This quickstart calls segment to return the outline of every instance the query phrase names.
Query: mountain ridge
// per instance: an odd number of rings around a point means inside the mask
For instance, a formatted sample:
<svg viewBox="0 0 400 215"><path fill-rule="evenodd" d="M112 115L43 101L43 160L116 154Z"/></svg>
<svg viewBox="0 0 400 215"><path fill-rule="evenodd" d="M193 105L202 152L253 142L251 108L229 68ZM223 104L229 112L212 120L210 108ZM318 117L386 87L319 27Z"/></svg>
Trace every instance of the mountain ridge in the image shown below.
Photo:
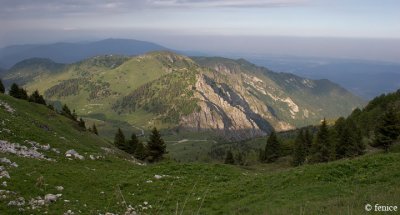
<svg viewBox="0 0 400 215"><path fill-rule="evenodd" d="M280 131L315 123L325 117L333 118L349 114L355 107L362 106L363 101L337 85L327 81L305 79L291 74L274 72L262 67L258 67L243 59L235 60L224 58L194 57L190 58L168 51L156 51L134 57L108 55L95 57L64 66L61 72L44 71L24 82L28 90L39 89L48 99L69 104L81 115L89 117L94 114L103 114L106 118L125 121L146 128L160 126L169 129L199 131L210 130L232 140L244 139L264 135L272 130ZM19 68L3 78L8 82L18 82L22 80L18 75Z"/></svg>
<svg viewBox="0 0 400 215"><path fill-rule="evenodd" d="M109 54L128 55L136 55L145 53L150 51L161 50L167 50L169 49L155 43L144 41L129 39L114 39L110 38L98 41L82 43L73 43L61 42L50 44L32 44L8 46L0 49L0 67L9 68L16 63L22 60L35 57L36 58L47 58L60 63L73 63L93 56Z"/></svg>

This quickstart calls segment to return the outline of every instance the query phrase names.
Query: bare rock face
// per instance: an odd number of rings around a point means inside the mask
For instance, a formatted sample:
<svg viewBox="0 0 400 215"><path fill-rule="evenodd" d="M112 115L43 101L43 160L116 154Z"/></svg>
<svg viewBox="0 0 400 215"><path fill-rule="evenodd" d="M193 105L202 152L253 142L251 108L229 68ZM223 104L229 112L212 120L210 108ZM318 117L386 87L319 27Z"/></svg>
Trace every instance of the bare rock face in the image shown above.
<svg viewBox="0 0 400 215"><path fill-rule="evenodd" d="M200 108L200 112L195 112L187 116L182 116L180 126L186 128L197 130L211 130L222 134L230 139L237 140L263 135L273 128L268 123L255 107L250 105L237 90L232 89L232 87L222 84L217 83L205 75L201 74L197 76L197 81L195 86L196 90L196 94L195 95L199 100L198 104Z"/></svg>

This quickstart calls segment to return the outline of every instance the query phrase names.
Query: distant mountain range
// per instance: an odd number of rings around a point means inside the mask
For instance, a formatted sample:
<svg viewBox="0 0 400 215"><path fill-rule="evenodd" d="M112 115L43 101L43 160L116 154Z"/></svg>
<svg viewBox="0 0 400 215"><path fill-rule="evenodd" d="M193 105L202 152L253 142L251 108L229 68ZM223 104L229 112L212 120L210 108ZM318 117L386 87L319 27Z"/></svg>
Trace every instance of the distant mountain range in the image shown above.
<svg viewBox="0 0 400 215"><path fill-rule="evenodd" d="M261 66L266 66L275 71L287 72L313 79L318 79L325 78L339 84L358 96L368 100L385 93L395 91L400 88L400 64L398 63L382 62L359 60L338 59L320 58L308 58L281 56L283 57L260 56L262 57L248 57L249 60L254 63Z"/></svg>
<svg viewBox="0 0 400 215"><path fill-rule="evenodd" d="M277 73L263 67L259 67L243 59L235 60L217 57L195 57L191 58L168 51L159 51L133 57L114 55L97 56L71 64L60 64L48 59L36 58L21 61L11 68L3 77L6 84L16 82L23 85L31 92L36 89L45 95L47 100L65 103L76 110L79 115L105 121L124 121L136 126L147 129L153 126L178 131L211 131L232 140L239 140L267 134L273 129L280 131L317 123L325 117L334 118L350 114L353 109L364 104L363 100L328 80L311 80L287 73Z"/></svg>
<svg viewBox="0 0 400 215"><path fill-rule="evenodd" d="M20 61L31 58L48 58L59 63L72 63L91 57L102 55L108 55L113 54L126 55L128 56L142 54L150 51L163 50L168 50L168 49L160 45L154 43L129 39L105 39L97 42L77 43L65 43L43 44L39 44L17 45L5 47L0 49L0 68L9 68Z"/></svg>
<svg viewBox="0 0 400 215"><path fill-rule="evenodd" d="M303 57L279 56L273 56L269 55L261 56L247 56L239 53L234 55L228 54L229 58L237 58L244 57L251 62L257 65L266 67L275 71L291 73L312 79L327 79L339 84L347 89L351 92L367 100L384 93L395 91L400 88L400 64L392 63L368 61L339 59ZM151 51L168 50L173 50L157 44L149 42L127 39L108 39L95 42L41 44L19 45L10 46L0 49L0 75L17 63L23 60L31 58L47 58L59 63L74 63L91 57L110 54L132 56L143 54ZM194 51L173 51L177 53L192 56L210 56L212 53L202 53Z"/></svg>

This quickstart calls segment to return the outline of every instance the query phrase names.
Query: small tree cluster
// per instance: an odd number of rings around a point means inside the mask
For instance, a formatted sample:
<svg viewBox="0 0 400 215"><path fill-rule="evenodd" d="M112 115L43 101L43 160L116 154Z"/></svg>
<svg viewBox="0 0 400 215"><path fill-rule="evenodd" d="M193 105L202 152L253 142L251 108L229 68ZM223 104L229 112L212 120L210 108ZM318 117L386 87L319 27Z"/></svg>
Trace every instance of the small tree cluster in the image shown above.
<svg viewBox="0 0 400 215"><path fill-rule="evenodd" d="M77 121L77 115L74 109L71 113L71 111L70 108L65 104L64 104L61 110L60 114L66 116L68 118L69 118L74 121Z"/></svg>
<svg viewBox="0 0 400 215"><path fill-rule="evenodd" d="M234 155L231 150L228 150L226 153L226 154L224 162L225 164L238 165L245 165L245 160L244 156L242 152L239 152Z"/></svg>
<svg viewBox="0 0 400 215"><path fill-rule="evenodd" d="M11 86L9 93L9 95L15 98L26 100L28 100L28 95L26 90L22 88L21 88L15 83L14 82Z"/></svg>
<svg viewBox="0 0 400 215"><path fill-rule="evenodd" d="M39 104L46 105L46 102L43 96L39 94L38 90L36 90L29 96L28 101L31 102L37 103Z"/></svg>
<svg viewBox="0 0 400 215"><path fill-rule="evenodd" d="M5 88L3 84L1 78L0 81L0 93L4 94L5 92Z"/></svg>
<svg viewBox="0 0 400 215"><path fill-rule="evenodd" d="M155 127L150 134L149 140L146 146L139 140L135 134L132 135L130 140L126 140L124 135L121 129L119 128L115 136L114 141L114 145L118 148L132 155L139 160L143 160L147 159L148 161L153 162L160 161L163 157L166 152L166 145L159 132Z"/></svg>
<svg viewBox="0 0 400 215"><path fill-rule="evenodd" d="M301 165L307 162L308 157L310 154L312 142L312 137L308 129L300 129L294 143L293 153L292 155L293 159L292 161L292 165L297 166Z"/></svg>
<svg viewBox="0 0 400 215"><path fill-rule="evenodd" d="M309 130L300 130L295 140L292 155L292 166L298 166L308 162L316 163L323 162L327 162L347 157L353 157L364 154L365 145L363 144L361 130L353 120L349 118L350 119L339 118L331 128L328 126L326 120L323 120L313 141L313 135L310 134Z"/></svg>
<svg viewBox="0 0 400 215"><path fill-rule="evenodd" d="M88 129L89 132L91 132L96 135L99 135L97 128L94 122L91 128L90 126Z"/></svg>

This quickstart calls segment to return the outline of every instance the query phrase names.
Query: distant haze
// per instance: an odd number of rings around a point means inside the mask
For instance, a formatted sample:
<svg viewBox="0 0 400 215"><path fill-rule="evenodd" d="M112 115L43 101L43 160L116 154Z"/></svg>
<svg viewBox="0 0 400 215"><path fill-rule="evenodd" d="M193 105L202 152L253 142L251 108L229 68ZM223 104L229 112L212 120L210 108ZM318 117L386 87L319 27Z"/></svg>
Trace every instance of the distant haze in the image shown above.
<svg viewBox="0 0 400 215"><path fill-rule="evenodd" d="M266 55L264 54L348 58L400 62L400 0L384 0L380 1L368 0L233 0L119 0L112 1L104 0L91 0L79 1L61 0L57 1L45 0L28 1L2 0L0 10L0 47L17 44L93 41L109 38L128 38L154 42L172 49L187 50L216 54Z"/></svg>

